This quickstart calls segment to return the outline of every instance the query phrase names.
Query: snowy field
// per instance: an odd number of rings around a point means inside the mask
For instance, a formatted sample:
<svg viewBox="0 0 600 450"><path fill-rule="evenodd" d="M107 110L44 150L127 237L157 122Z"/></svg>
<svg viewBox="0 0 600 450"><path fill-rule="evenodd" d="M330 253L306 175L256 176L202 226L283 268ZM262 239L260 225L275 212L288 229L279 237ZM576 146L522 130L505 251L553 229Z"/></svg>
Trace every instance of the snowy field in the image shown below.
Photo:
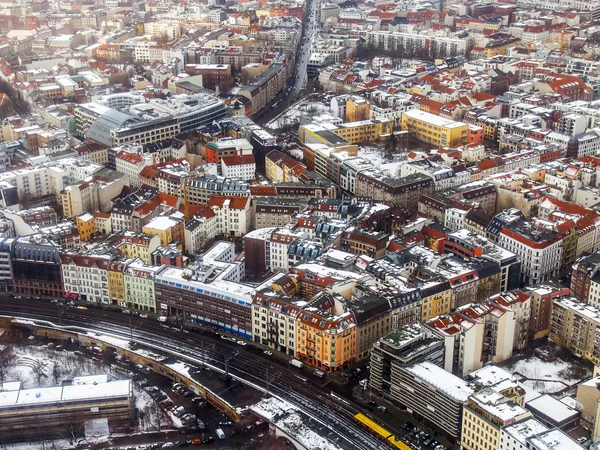
<svg viewBox="0 0 600 450"><path fill-rule="evenodd" d="M314 117L329 112L330 110L329 106L323 103L306 100L302 100L289 108L277 117L266 124L266 128L277 130L290 126L297 126L307 124L312 122Z"/></svg>
<svg viewBox="0 0 600 450"><path fill-rule="evenodd" d="M520 375L523 385L542 393L552 394L573 386L590 377L592 373L587 368L577 362L570 362L558 358L553 361L546 361L536 356L533 356L526 359L520 360L506 368L515 375Z"/></svg>

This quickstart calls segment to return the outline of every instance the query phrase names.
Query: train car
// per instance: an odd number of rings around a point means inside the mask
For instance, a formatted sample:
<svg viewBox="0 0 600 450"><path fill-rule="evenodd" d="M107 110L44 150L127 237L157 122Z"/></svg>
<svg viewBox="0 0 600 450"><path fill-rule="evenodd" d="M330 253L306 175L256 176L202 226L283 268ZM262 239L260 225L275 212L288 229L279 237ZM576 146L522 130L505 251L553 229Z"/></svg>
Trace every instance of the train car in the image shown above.
<svg viewBox="0 0 600 450"><path fill-rule="evenodd" d="M363 414L359 413L354 416L354 421L362 428L368 431L375 436L381 441L385 443L388 447L401 450L412 450L403 442L396 438L394 434L378 424Z"/></svg>

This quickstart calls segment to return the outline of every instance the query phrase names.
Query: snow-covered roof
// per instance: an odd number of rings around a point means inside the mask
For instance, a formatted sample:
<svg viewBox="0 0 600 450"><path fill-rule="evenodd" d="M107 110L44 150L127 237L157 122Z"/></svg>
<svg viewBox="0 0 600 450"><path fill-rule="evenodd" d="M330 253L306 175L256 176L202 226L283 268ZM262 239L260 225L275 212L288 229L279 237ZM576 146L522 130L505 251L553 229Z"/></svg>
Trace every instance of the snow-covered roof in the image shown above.
<svg viewBox="0 0 600 450"><path fill-rule="evenodd" d="M580 413L558 400L546 394L545 394L527 403L527 408L532 409L534 413L538 412L549 418L557 424L561 424L563 421L572 420L579 416Z"/></svg>
<svg viewBox="0 0 600 450"><path fill-rule="evenodd" d="M526 439L547 431L548 429L544 424L533 418L527 420L510 425L504 428L504 431L511 436L520 443L524 445L526 444Z"/></svg>
<svg viewBox="0 0 600 450"><path fill-rule="evenodd" d="M467 382L437 366L430 362L423 362L407 368L407 371L436 387L438 391L442 392L457 401L464 403L472 395L474 391Z"/></svg>
<svg viewBox="0 0 600 450"><path fill-rule="evenodd" d="M107 382L100 382L85 384L76 384L68 386L46 387L42 387L12 391L0 392L0 408L8 408L20 405L28 405L75 401L78 400L87 400L128 396L132 395L132 387L131 380L118 380Z"/></svg>

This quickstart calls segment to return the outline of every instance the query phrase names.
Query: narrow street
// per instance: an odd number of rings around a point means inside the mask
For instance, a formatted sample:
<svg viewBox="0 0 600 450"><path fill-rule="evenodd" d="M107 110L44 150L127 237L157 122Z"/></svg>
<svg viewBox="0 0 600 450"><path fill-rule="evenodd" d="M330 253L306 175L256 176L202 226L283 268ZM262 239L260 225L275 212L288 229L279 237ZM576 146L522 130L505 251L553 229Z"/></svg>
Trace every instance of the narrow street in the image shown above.
<svg viewBox="0 0 600 450"><path fill-rule="evenodd" d="M295 72L287 87L282 90L275 99L270 107L265 108L258 116L253 117L257 124L263 126L291 106L301 95L307 84L308 79L307 72L307 67L310 54L309 50L312 43L317 36L320 30L320 8L321 0L309 0L306 13L304 25L302 31L301 41L297 52L295 66Z"/></svg>

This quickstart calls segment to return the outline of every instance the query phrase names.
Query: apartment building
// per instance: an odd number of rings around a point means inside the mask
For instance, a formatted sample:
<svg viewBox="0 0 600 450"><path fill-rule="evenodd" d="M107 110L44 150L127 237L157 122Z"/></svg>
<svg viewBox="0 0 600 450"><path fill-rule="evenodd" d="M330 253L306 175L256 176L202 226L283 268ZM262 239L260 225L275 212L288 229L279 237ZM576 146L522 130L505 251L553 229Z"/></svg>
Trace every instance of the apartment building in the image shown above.
<svg viewBox="0 0 600 450"><path fill-rule="evenodd" d="M600 309L600 273L597 272L600 267L600 252L593 252L595 253L581 255L574 264L572 274L570 289L573 296L579 300L596 308Z"/></svg>
<svg viewBox="0 0 600 450"><path fill-rule="evenodd" d="M452 440L457 441L461 439L461 423L463 419L463 405L474 392L468 383L431 362L426 361L403 368L398 368L394 374L395 382L391 389L391 398L405 407L410 414L417 414L423 418L425 422L440 430Z"/></svg>
<svg viewBox="0 0 600 450"><path fill-rule="evenodd" d="M301 162L292 158L277 150L273 150L265 156L265 173L267 178L274 183L297 182L301 174L307 171L306 166Z"/></svg>
<svg viewBox="0 0 600 450"><path fill-rule="evenodd" d="M418 323L411 323L387 334L373 343L370 360L370 387L385 396L391 396L393 391L397 390L398 378L396 374L399 369L407 367L417 363L428 361L438 366L442 367L444 363L444 346L443 339Z"/></svg>
<svg viewBox="0 0 600 450"><path fill-rule="evenodd" d="M214 195L209 200L207 206L213 210L217 217L217 221L222 224L222 232L227 235L232 236L242 236L250 230L252 223L250 201L250 197L242 197L220 196Z"/></svg>
<svg viewBox="0 0 600 450"><path fill-rule="evenodd" d="M184 237L183 228L184 222L183 218L172 215L171 216L163 215L151 219L142 229L142 233L159 236L160 242L160 246L165 247L172 243L182 244L184 241Z"/></svg>
<svg viewBox="0 0 600 450"><path fill-rule="evenodd" d="M296 358L322 370L326 372L342 371L353 365L356 361L356 322L353 312L347 312L337 315L327 310L333 308L333 299L330 295L326 294L317 300L320 304L319 309L312 308L303 310L298 317L297 326ZM323 307L323 302L329 302L328 307Z"/></svg>
<svg viewBox="0 0 600 450"><path fill-rule="evenodd" d="M585 358L595 364L600 364L600 310L590 305L587 305L569 297L557 298L552 301L552 305L548 337L553 342L560 345L563 345L572 352Z"/></svg>
<svg viewBox="0 0 600 450"><path fill-rule="evenodd" d="M114 251L106 247L101 246L92 250L72 251L60 254L62 275L65 293L76 295L78 299L92 303L103 304L110 304L110 300L108 278L108 271L110 263L114 256Z"/></svg>
<svg viewBox="0 0 600 450"><path fill-rule="evenodd" d="M147 264L151 264L151 255L160 245L160 237L156 235L143 233L137 233L130 231L123 230L115 233L105 239L102 243L113 248L122 256L126 258L139 258Z"/></svg>
<svg viewBox="0 0 600 450"><path fill-rule="evenodd" d="M536 285L558 275L561 266L563 255L563 235L559 232L542 228L535 229L528 220L517 220L501 228L498 238L498 244L509 251L518 255L521 262L521 281L526 284Z"/></svg>
<svg viewBox="0 0 600 450"><path fill-rule="evenodd" d="M389 237L388 233L383 233L365 230L355 227L350 227L343 232L341 239L341 249L356 255L365 255L371 258L378 258L382 256L386 253L386 249Z"/></svg>
<svg viewBox="0 0 600 450"><path fill-rule="evenodd" d="M108 284L108 288L110 300L110 304L117 305L124 307L126 306L124 271L128 263L129 263L135 260L131 258L130 259L118 257L110 261L107 272Z"/></svg>
<svg viewBox="0 0 600 450"><path fill-rule="evenodd" d="M236 178L227 178L214 175L205 175L199 178L194 179L189 182L187 187L189 203L193 205L206 205L213 196L245 197L251 195L250 187L247 182Z"/></svg>
<svg viewBox="0 0 600 450"><path fill-rule="evenodd" d="M462 420L461 435L461 450L499 450L502 431L504 427L532 418L532 414L521 406L492 389L488 388L479 391L468 398L464 407Z"/></svg>
<svg viewBox="0 0 600 450"><path fill-rule="evenodd" d="M290 223L293 215L302 211L305 206L304 202L292 199L288 200L278 198L262 197L253 197L252 202L254 223L253 228L258 229L272 227L283 227Z"/></svg>
<svg viewBox="0 0 600 450"><path fill-rule="evenodd" d="M282 275L279 279L275 280L272 286L256 293L252 305L252 333L254 341L273 349L283 352L292 357L296 355L296 343L298 326L297 321L305 302L293 298L298 289L297 281L292 277Z"/></svg>
<svg viewBox="0 0 600 450"><path fill-rule="evenodd" d="M421 174L415 174L399 178L393 178L385 176L377 171L364 170L356 174L354 194L358 197L372 197L374 201L390 202L396 205L402 206L411 210L416 209L420 196L433 191L435 187L434 180L429 176Z"/></svg>
<svg viewBox="0 0 600 450"><path fill-rule="evenodd" d="M153 164L154 160L152 155L148 154L142 156L124 151L122 151L117 154L115 159L117 171L126 175L129 181L128 184L134 187L141 187L140 174L145 167Z"/></svg>
<svg viewBox="0 0 600 450"><path fill-rule="evenodd" d="M448 368L453 373L463 376L482 367L486 363L499 363L511 357L513 352L515 335L515 312L508 307L490 300L485 302L474 304L461 308L451 315L444 315L427 321L424 325L445 340L446 349L444 366Z"/></svg>
<svg viewBox="0 0 600 450"><path fill-rule="evenodd" d="M132 308L141 311L156 312L155 291L155 276L165 266L156 266L148 265L138 258L128 262L123 271L123 284L125 296L125 303L128 308Z"/></svg>
<svg viewBox="0 0 600 450"><path fill-rule="evenodd" d="M246 155L242 156L233 156L223 157L221 160L221 172L224 177L237 178L246 181L253 180L256 176L256 165L254 155Z"/></svg>
<svg viewBox="0 0 600 450"><path fill-rule="evenodd" d="M219 167L223 158L235 156L252 156L253 147L247 139L240 138L242 139L223 138L206 144L204 149L207 162L217 164ZM224 173L223 176L227 176Z"/></svg>

